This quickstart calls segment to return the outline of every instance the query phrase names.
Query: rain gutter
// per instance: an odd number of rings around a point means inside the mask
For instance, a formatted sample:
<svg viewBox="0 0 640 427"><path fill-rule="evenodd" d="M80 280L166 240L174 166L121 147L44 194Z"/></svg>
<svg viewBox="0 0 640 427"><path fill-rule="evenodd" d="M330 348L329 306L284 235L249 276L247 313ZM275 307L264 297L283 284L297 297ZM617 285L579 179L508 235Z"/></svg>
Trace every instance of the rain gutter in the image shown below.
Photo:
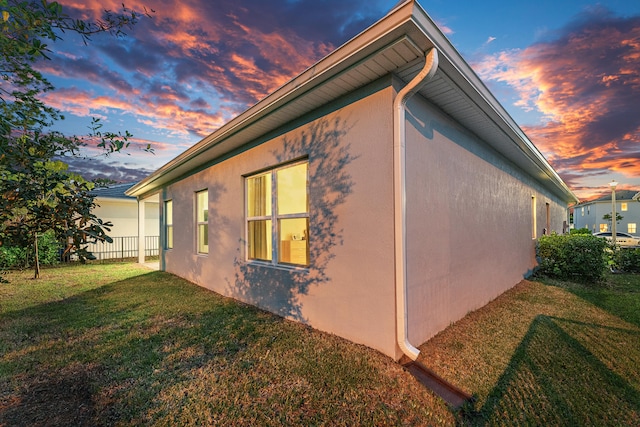
<svg viewBox="0 0 640 427"><path fill-rule="evenodd" d="M407 288L406 221L406 141L405 118L406 103L421 87L433 77L438 67L438 54L436 48L431 48L425 55L425 64L421 71L405 86L399 91L393 101L394 127L393 131L394 157L394 230L395 262L396 319L396 337L397 343L403 354L415 361L420 351L409 342L408 331Z"/></svg>

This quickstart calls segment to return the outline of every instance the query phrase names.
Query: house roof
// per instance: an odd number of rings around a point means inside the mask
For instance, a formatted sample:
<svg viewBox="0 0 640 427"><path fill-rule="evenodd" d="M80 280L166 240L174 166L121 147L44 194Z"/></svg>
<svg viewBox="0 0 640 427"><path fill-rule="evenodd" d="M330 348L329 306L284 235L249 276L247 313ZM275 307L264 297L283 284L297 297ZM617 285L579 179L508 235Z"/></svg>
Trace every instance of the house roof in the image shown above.
<svg viewBox="0 0 640 427"><path fill-rule="evenodd" d="M91 194L98 198L107 198L124 199L131 200L132 196L126 194L125 192L132 187L135 183L125 183L121 184L115 184L108 187L102 187L96 188L91 191Z"/></svg>
<svg viewBox="0 0 640 427"><path fill-rule="evenodd" d="M421 69L425 59L425 52L434 46L439 52L439 67L433 78L420 89L420 94L459 122L515 164L530 174L567 203L579 202L577 198L453 46L420 5L413 0L409 0L399 4L380 20L259 102L248 109L129 189L125 194L141 197L157 192L162 186L187 175L235 149L309 112L384 76L393 73L406 82L410 81Z"/></svg>
<svg viewBox="0 0 640 427"><path fill-rule="evenodd" d="M640 193L635 190L616 190L616 201L640 200ZM581 203L576 206L581 206L598 202L611 202L612 198L612 194L610 192L605 194L600 197L590 201Z"/></svg>

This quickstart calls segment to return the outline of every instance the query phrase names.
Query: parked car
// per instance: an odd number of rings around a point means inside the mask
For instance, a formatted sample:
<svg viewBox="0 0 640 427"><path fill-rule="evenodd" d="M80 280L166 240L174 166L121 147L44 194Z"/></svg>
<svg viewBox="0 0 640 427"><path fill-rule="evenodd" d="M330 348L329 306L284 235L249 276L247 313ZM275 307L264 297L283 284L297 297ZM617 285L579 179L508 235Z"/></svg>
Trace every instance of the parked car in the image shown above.
<svg viewBox="0 0 640 427"><path fill-rule="evenodd" d="M640 237L621 232L616 232L616 243L621 247L630 247L634 248L636 247L640 247ZM612 232L601 232L593 234L597 237L605 238L609 241L612 241Z"/></svg>

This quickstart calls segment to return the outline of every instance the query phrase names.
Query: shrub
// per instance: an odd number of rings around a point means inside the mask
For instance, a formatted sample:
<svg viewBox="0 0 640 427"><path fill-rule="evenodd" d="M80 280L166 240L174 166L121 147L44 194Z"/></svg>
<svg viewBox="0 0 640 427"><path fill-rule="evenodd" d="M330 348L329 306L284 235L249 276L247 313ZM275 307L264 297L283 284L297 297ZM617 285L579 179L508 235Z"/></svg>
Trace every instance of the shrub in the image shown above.
<svg viewBox="0 0 640 427"><path fill-rule="evenodd" d="M0 269L20 268L29 267L25 248L0 246Z"/></svg>
<svg viewBox="0 0 640 427"><path fill-rule="evenodd" d="M585 283L596 283L602 281L608 266L605 250L609 246L606 240L594 236L590 234L569 234L561 235L553 234L546 236L541 236L536 246L536 253L539 264L538 273L544 275L560 279Z"/></svg>
<svg viewBox="0 0 640 427"><path fill-rule="evenodd" d="M43 265L54 265L60 263L60 253L61 245L56 239L54 232L50 230L38 237L39 256L40 264Z"/></svg>
<svg viewBox="0 0 640 427"><path fill-rule="evenodd" d="M627 272L640 273L640 248L636 249L621 249L617 251L615 258L615 262L618 268L623 271Z"/></svg>
<svg viewBox="0 0 640 427"><path fill-rule="evenodd" d="M578 229L572 229L570 230L570 234L586 234L590 235L593 233L587 228L582 228Z"/></svg>
<svg viewBox="0 0 640 427"><path fill-rule="evenodd" d="M33 247L0 246L0 269L28 268L33 266L35 261ZM38 249L40 265L53 265L59 263L60 259L60 245L57 241L53 232L50 230L38 237Z"/></svg>

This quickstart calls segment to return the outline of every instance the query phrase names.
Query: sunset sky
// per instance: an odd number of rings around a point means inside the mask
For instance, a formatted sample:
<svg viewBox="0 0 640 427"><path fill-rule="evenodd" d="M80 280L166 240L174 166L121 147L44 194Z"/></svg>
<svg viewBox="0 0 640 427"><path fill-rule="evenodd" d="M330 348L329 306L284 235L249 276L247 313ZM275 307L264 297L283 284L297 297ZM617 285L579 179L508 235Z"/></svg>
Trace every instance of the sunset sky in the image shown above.
<svg viewBox="0 0 640 427"><path fill-rule="evenodd" d="M122 182L139 180L191 146L385 15L398 0L138 0L125 4L134 9L153 9L152 18L145 18L121 40L106 36L95 37L87 47L73 34L63 34L64 40L52 45L52 60L38 64L56 87L46 98L67 117L57 128L70 135L86 134L91 117L101 117L106 131L130 130L138 144L152 143L156 155L150 155L133 148L127 154L74 160L71 166L89 178L106 177ZM482 1L421 0L420 3L579 198L587 199L607 188L609 180L616 179L622 189L640 189L640 0L615 1L539 0L526 2L489 0ZM104 8L118 10L122 0L61 0L66 12L73 17L96 18Z"/></svg>

